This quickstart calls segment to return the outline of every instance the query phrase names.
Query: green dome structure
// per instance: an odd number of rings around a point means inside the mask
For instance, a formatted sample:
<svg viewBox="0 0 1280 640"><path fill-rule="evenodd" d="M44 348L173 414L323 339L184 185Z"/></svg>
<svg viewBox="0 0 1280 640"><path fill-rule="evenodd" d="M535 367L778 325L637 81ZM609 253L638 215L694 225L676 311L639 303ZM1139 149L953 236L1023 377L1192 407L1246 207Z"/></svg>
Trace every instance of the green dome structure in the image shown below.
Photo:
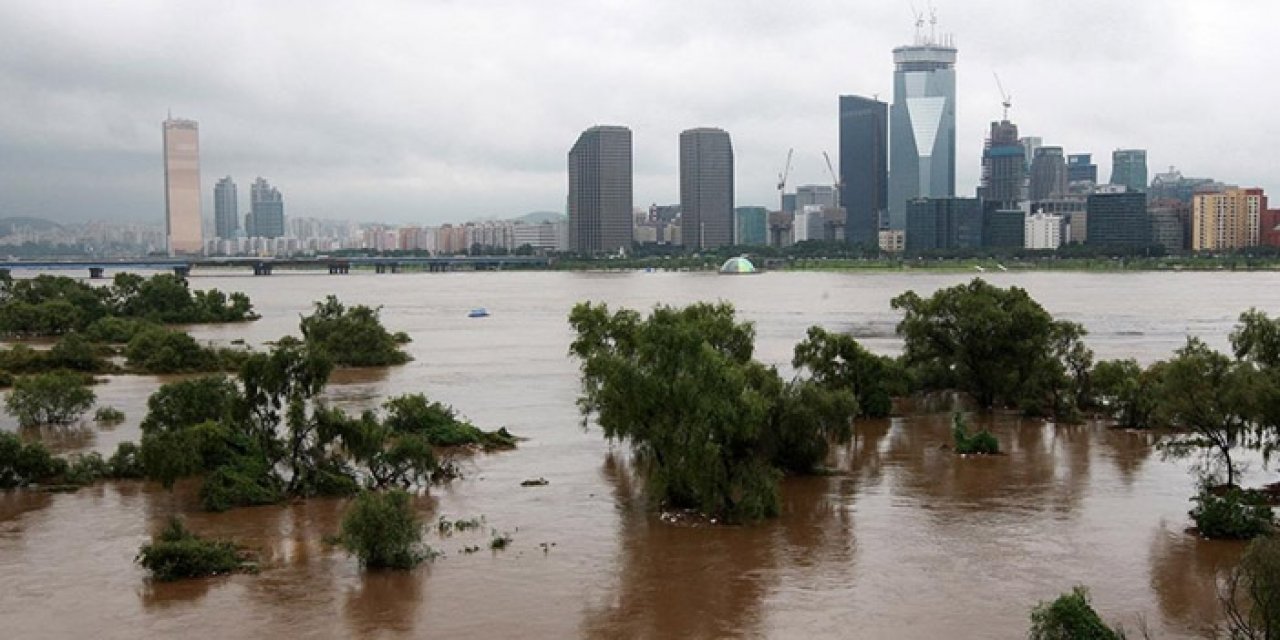
<svg viewBox="0 0 1280 640"><path fill-rule="evenodd" d="M729 259L720 267L719 272L722 274L733 275L758 273L758 271L751 261L745 257L735 257Z"/></svg>

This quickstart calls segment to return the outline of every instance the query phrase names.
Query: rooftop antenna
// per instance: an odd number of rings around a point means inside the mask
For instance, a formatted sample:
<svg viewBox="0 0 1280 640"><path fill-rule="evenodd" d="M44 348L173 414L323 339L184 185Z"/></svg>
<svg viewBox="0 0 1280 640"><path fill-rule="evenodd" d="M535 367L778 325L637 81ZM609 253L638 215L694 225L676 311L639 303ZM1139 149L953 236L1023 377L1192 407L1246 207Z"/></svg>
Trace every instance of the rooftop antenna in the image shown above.
<svg viewBox="0 0 1280 640"><path fill-rule="evenodd" d="M923 31L925 21L922 12L917 9L913 3L911 3L911 9L914 17L915 33L915 44L919 45L923 43L924 38Z"/></svg>
<svg viewBox="0 0 1280 640"><path fill-rule="evenodd" d="M1012 105L1012 98L1011 94L1007 93L1004 88L997 73L993 72L1000 93L1002 98L1003 114L1002 120L1008 121L1008 112Z"/></svg>
<svg viewBox="0 0 1280 640"><path fill-rule="evenodd" d="M929 24L930 22L930 44L936 44L937 42L936 26L937 22L937 15L936 8L930 3L929 11L930 15Z"/></svg>

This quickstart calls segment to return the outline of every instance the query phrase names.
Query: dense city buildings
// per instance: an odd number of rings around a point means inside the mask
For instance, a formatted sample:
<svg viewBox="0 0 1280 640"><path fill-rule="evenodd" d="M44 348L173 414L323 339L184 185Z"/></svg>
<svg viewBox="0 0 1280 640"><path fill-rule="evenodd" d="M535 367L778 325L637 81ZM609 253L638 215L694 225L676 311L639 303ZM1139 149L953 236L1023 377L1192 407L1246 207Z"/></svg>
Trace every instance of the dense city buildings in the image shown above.
<svg viewBox="0 0 1280 640"><path fill-rule="evenodd" d="M905 229L907 201L922 197L941 198L955 196L956 151L955 146L956 91L955 70L957 51L947 39L939 40L918 30L914 45L895 48L894 100L890 116L889 228Z"/></svg>
<svg viewBox="0 0 1280 640"><path fill-rule="evenodd" d="M630 129L620 126L595 126L583 132L568 153L568 198L569 240L572 251L585 255L626 252L631 247L633 235L632 227L633 187L632 162L632 135Z"/></svg>
<svg viewBox="0 0 1280 640"><path fill-rule="evenodd" d="M1191 248L1196 251L1237 249L1259 245L1262 225L1262 214L1267 208L1267 199L1262 189L1254 188L1244 189L1236 187L1228 187L1217 191L1196 193L1192 199L1192 209Z"/></svg>
<svg viewBox="0 0 1280 640"><path fill-rule="evenodd" d="M227 240L235 238L239 227L239 216L237 192L237 186L229 175L217 181L214 190L215 229L215 236L220 239Z"/></svg>
<svg viewBox="0 0 1280 640"><path fill-rule="evenodd" d="M944 198L917 198L908 202L905 235L905 250L909 253L915 253L938 250L963 249L975 249L982 246L982 206L977 198L948 197Z"/></svg>
<svg viewBox="0 0 1280 640"><path fill-rule="evenodd" d="M734 239L733 220L734 198L734 162L732 145L728 132L714 128L696 128L683 131L679 138L680 160L680 190L682 217L682 236L684 247L694 250L711 249L732 244Z"/></svg>
<svg viewBox="0 0 1280 640"><path fill-rule="evenodd" d="M1086 153L1082 154L1071 154L1067 156L1068 185L1079 185L1084 184L1093 185L1097 183L1097 166L1092 161L1091 154Z"/></svg>
<svg viewBox="0 0 1280 640"><path fill-rule="evenodd" d="M203 250L203 236L201 207L198 123L191 120L170 118L163 121L164 176L167 248L170 255L197 254Z"/></svg>
<svg viewBox="0 0 1280 640"><path fill-rule="evenodd" d="M1043 141L1042 137L1034 136L1024 136L1020 141L1023 147L1025 155L1025 165L1029 168L1034 159L1034 152L1043 145Z"/></svg>
<svg viewBox="0 0 1280 640"><path fill-rule="evenodd" d="M982 181L979 190L979 197L986 202L998 202L1006 206L1014 206L1019 202L1026 199L1027 168L1025 161L1025 151L1019 138L1017 125L1007 120L991 123L990 133L985 143L982 160Z"/></svg>
<svg viewBox="0 0 1280 640"><path fill-rule="evenodd" d="M1024 226L1024 248L1035 250L1055 250L1063 244L1063 231L1065 223L1063 216L1038 211L1025 217Z"/></svg>
<svg viewBox="0 0 1280 640"><path fill-rule="evenodd" d="M1147 179L1148 175L1146 150L1138 149L1118 149L1113 152L1112 158L1112 171L1110 184L1125 186L1129 192L1144 192L1147 187Z"/></svg>
<svg viewBox="0 0 1280 640"><path fill-rule="evenodd" d="M768 237L768 212L765 207L747 206L735 208L734 215L735 222L734 239L734 245L761 246L767 245Z"/></svg>
<svg viewBox="0 0 1280 640"><path fill-rule="evenodd" d="M1067 193L1068 177L1068 171L1062 147L1052 146L1040 146L1035 152L1030 171L1029 199L1034 202L1059 198Z"/></svg>
<svg viewBox="0 0 1280 640"><path fill-rule="evenodd" d="M1150 232L1150 223L1147 213L1146 193L1121 191L1110 193L1102 192L1091 194L1087 201L1087 244L1132 247L1145 247L1151 245Z"/></svg>
<svg viewBox="0 0 1280 640"><path fill-rule="evenodd" d="M251 193L250 212L246 219L246 236L271 239L285 236L285 224L283 199L281 193L266 180L259 176L251 186Z"/></svg>
<svg viewBox="0 0 1280 640"><path fill-rule="evenodd" d="M876 99L842 94L839 98L839 174L841 191L838 199L846 212L845 239L849 244L871 248L877 247L880 218L887 214L888 196L888 105Z"/></svg>

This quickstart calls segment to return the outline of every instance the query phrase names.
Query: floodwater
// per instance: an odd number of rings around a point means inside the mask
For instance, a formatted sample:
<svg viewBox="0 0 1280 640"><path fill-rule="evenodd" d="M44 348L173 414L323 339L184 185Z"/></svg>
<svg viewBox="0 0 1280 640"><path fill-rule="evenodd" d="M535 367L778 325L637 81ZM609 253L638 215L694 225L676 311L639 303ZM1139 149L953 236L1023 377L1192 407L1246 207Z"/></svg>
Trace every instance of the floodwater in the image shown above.
<svg viewBox="0 0 1280 640"><path fill-rule="evenodd" d="M1025 635L1030 607L1080 584L1088 585L1103 618L1135 630L1143 621L1156 637L1199 637L1217 618L1214 576L1239 558L1240 544L1199 540L1185 532L1193 481L1184 462L1164 461L1147 436L1090 425L1056 426L1006 415L986 417L1009 456L962 459L939 448L950 440L947 414L859 422L855 442L837 453L838 475L787 480L781 518L750 527L693 527L668 525L646 511L623 446L611 445L577 416L577 364L567 357L567 313L575 302L588 299L637 308L724 298L757 326L759 358L784 366L810 324L853 333L874 351L897 352L890 298L910 288L923 294L969 279L968 274L866 275L779 272L739 278L697 273L529 273L199 275L192 286L246 291L264 317L253 324L192 327L202 340L260 343L297 330L298 316L330 292L347 302L381 305L386 326L410 333L413 363L392 369L338 372L328 395L352 411L374 406L390 395L420 391L452 405L483 428L505 427L529 439L515 451L475 456L462 464L466 476L419 499L424 520L484 517L482 531L426 538L444 556L409 573L363 573L352 558L322 542L337 529L344 502L321 500L211 514L200 512L189 484L171 491L140 482L109 482L68 494L0 492L0 638L339 637L717 638L721 637L1010 638ZM1280 312L1280 273L1006 274L986 274L995 284L1023 286L1055 315L1083 323L1099 358L1134 357L1145 363L1168 356L1190 333L1224 349L1237 314L1250 306ZM133 562L139 545L174 512L202 534L236 539L261 553L261 573L154 585ZM23 433L63 453L112 450L122 440L137 440L147 398L163 380L120 375L97 387L98 399L127 413L124 424ZM492 532L511 534L514 543L502 552L487 549ZM1249 481L1271 481L1275 475L1254 463ZM487 306L490 318L468 319L467 310ZM546 477L548 486L520 487L522 479Z"/></svg>

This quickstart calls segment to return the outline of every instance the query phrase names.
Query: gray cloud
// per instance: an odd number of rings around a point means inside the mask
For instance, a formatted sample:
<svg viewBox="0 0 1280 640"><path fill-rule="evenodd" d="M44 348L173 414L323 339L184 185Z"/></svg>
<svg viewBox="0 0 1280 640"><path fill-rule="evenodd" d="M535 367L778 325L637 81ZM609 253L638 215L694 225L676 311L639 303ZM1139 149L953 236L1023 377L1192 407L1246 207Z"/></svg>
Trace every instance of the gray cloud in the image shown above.
<svg viewBox="0 0 1280 640"><path fill-rule="evenodd" d="M412 2L139 2L116 4L30 1L0 4L0 215L40 215L65 220L112 217L161 220L160 123L167 109L200 122L206 200L217 177L230 173L243 185L261 174L282 188L290 214L428 223L563 207L565 153L581 130L595 123L622 123L634 129L637 205L678 200L677 135L684 128L707 125L726 128L734 137L739 203L775 204L774 177L790 146L797 149L794 183L829 182L820 152L836 152L836 98L841 92L891 97L891 48L912 38L908 2L698 0L520 2L495 0ZM1280 6L1261 0L1229 3L1083 0L1063 4L1014 0L938 1L941 29L955 34L959 48L958 187L965 193L977 184L982 137L1001 109L992 70L1014 94L1013 118L1024 132L1074 151L1092 151L1108 176L1110 150L1119 147L1148 147L1152 172L1174 163L1187 174L1280 189L1268 167L1280 126L1268 108L1277 98L1266 28L1280 19Z"/></svg>

